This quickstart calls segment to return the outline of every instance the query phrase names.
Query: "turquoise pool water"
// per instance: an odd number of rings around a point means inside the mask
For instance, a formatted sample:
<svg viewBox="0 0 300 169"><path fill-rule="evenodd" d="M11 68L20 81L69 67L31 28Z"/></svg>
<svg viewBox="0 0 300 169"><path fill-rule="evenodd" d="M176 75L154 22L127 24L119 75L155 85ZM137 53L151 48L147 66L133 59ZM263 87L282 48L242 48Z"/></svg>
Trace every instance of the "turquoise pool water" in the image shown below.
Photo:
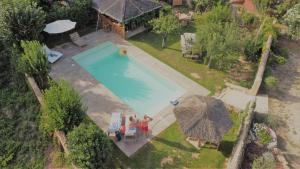
<svg viewBox="0 0 300 169"><path fill-rule="evenodd" d="M94 77L98 81L109 89L125 103L131 107L136 112L139 117L141 117L145 114L153 116L169 105L170 101L181 96L185 92L182 88L171 81L166 79L156 72L137 62L132 58L125 56L120 56L118 47L114 44L110 42L106 42L95 47L87 51L80 53L72 58L76 62Z"/></svg>

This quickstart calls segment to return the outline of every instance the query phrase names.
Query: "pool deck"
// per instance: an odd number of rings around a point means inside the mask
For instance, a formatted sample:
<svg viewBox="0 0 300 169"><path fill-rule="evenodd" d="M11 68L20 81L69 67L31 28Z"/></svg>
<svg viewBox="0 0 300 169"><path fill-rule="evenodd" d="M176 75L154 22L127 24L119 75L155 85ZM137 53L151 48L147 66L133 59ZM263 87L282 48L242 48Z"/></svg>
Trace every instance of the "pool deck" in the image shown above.
<svg viewBox="0 0 300 169"><path fill-rule="evenodd" d="M100 30L100 31L91 33L81 37L86 41L87 45L81 49L70 42L57 46L53 49L61 52L65 55L51 66L50 76L56 80L63 79L70 83L75 90L82 96L82 100L87 108L87 114L103 131L107 130L110 120L112 112L122 112L126 114L134 114L134 111L124 103L108 89L102 84L95 79L71 58L72 56L94 47L99 44L110 41L127 50L128 55L136 60L136 61L152 70L157 72L167 79L182 87L186 92L179 100L189 95L195 94L204 95L208 95L209 91L203 87L186 77L167 65L161 62L117 35L113 33L104 32ZM153 121L149 125L151 132L150 136L147 139L140 135L137 140L129 139L126 141L115 142L118 147L128 156L131 156L154 137L164 130L177 120L176 119L173 113L173 105L169 105L155 116Z"/></svg>

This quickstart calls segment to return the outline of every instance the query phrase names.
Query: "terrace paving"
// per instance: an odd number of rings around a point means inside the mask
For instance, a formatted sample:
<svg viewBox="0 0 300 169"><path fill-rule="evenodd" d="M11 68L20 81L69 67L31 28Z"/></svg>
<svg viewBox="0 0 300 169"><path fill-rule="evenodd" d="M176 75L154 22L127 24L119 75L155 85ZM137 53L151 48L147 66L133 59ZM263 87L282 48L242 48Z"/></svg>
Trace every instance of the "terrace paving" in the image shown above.
<svg viewBox="0 0 300 169"><path fill-rule="evenodd" d="M166 78L174 82L183 88L186 92L180 99L189 95L195 94L204 95L208 95L209 91L165 64L161 62L117 35L113 33L109 33L101 31L97 31L81 37L86 41L87 45L86 47L80 48L69 42L55 47L54 49L63 53L65 55L61 59L52 65L50 75L55 80L63 79L69 82L72 86L82 97L82 101L87 107L87 114L103 131L107 130L110 120L112 112L122 112L126 114L135 113L129 106L125 104L116 96L102 84L100 83L74 61L72 59L73 56L81 52L92 48L101 43L110 41L118 45L119 47L126 48L128 55L144 66L148 67L152 70L157 72ZM153 121L149 125L151 133L148 139L141 136L137 141L131 140L124 142L125 141L116 142L116 144L127 156L131 156L150 140L176 121L176 119L173 113L173 105L169 105L155 116Z"/></svg>

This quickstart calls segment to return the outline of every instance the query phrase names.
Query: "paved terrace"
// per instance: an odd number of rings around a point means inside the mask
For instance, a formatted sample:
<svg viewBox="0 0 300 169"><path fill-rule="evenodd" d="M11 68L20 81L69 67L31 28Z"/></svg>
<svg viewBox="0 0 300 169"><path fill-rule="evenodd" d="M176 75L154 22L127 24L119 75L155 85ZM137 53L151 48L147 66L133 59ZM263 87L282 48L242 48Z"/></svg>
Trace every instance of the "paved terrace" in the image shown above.
<svg viewBox="0 0 300 169"><path fill-rule="evenodd" d="M183 97L193 94L208 95L209 91L158 60L148 54L142 50L132 45L132 44L113 33L109 33L101 31L88 34L82 37L88 45L84 48L80 48L74 45L70 42L55 47L54 49L63 53L65 55L61 59L52 65L50 76L56 80L63 79L69 82L72 86L82 97L83 103L88 107L87 114L103 131L107 130L110 120L112 112L122 112L126 114L135 113L130 107L125 104L109 90L95 79L75 62L72 59L73 56L83 51L94 47L99 44L107 41L111 41L121 47L127 48L128 57L132 57L141 64L144 65L152 70L157 72L166 78L176 83L186 91ZM155 116L153 121L149 125L151 132L151 134L147 140L142 136L136 141L132 140L116 142L117 146L128 156L132 155L145 144L176 121L173 111L173 105L169 105Z"/></svg>

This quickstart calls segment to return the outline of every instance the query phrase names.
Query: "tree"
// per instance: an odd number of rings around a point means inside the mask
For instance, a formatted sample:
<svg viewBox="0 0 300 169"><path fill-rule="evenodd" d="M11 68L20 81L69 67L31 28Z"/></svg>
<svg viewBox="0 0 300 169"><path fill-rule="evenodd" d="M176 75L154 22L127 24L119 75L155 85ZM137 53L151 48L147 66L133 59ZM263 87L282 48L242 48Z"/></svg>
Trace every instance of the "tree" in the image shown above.
<svg viewBox="0 0 300 169"><path fill-rule="evenodd" d="M21 71L26 73L31 76L36 80L39 87L41 88L45 88L47 84L48 78L48 69L49 67L47 58L42 48L41 44L37 41L21 41L21 47L23 48L23 52L20 58L19 59L19 64Z"/></svg>
<svg viewBox="0 0 300 169"><path fill-rule="evenodd" d="M86 169L104 169L106 163L111 157L112 148L111 143L108 137L95 125L91 123L87 124L83 123L76 128L67 135L68 140L68 144L70 152L70 158L73 163L81 168Z"/></svg>
<svg viewBox="0 0 300 169"><path fill-rule="evenodd" d="M158 18L154 19L150 21L150 25L153 27L153 31L158 34L161 34L162 36L162 48L165 48L166 46L167 35L174 32L180 28L180 24L178 20L175 16L171 15L165 15L167 16L162 15Z"/></svg>
<svg viewBox="0 0 300 169"><path fill-rule="evenodd" d="M86 24L89 20L89 16L91 8L92 2L91 0L72 0L74 1L69 1L69 5L67 6L62 5L59 1L54 2L51 6L48 17L48 21L54 21L60 19L69 19L73 21L77 22L77 25L82 26Z"/></svg>
<svg viewBox="0 0 300 169"><path fill-rule="evenodd" d="M81 123L84 118L85 109L81 102L81 98L71 86L62 80L56 83L52 82L50 84L50 88L45 90L43 97L44 97L44 104L42 108L41 126L40 127L45 134L53 132L55 130L61 130L67 133L68 132Z"/></svg>
<svg viewBox="0 0 300 169"><path fill-rule="evenodd" d="M201 13L211 9L221 1L217 0L193 0L193 4L194 4L195 11L200 12L201 12Z"/></svg>
<svg viewBox="0 0 300 169"><path fill-rule="evenodd" d="M299 39L300 37L300 2L293 7L287 11L287 13L283 16L284 22L288 25L289 29L289 31L294 39Z"/></svg>
<svg viewBox="0 0 300 169"><path fill-rule="evenodd" d="M238 59L240 53L243 52L244 44L242 37L244 32L231 17L231 12L228 6L224 6L219 5L210 11L203 14L196 19L197 29L197 41L194 47L204 58L204 60L208 67L213 67L218 69L225 70L231 67L234 62Z"/></svg>
<svg viewBox="0 0 300 169"><path fill-rule="evenodd" d="M4 3L6 14L5 12L4 18L5 16L5 21L14 38L16 41L27 40L37 40L45 25L44 23L45 21L46 15L42 8L38 7L36 2L32 0L13 0L9 1L7 0L3 0L7 3Z"/></svg>

